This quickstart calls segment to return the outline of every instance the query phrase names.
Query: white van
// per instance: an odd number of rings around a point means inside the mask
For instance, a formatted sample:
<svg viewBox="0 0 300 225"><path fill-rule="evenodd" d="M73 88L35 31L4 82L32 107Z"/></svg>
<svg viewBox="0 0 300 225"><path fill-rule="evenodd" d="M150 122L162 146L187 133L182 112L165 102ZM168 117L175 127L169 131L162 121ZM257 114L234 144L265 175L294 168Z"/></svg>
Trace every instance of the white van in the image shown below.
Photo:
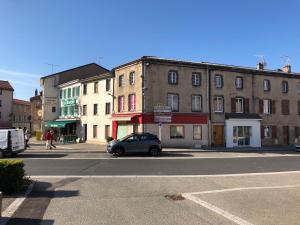
<svg viewBox="0 0 300 225"><path fill-rule="evenodd" d="M25 150L24 133L22 129L0 129L0 157L7 154L10 155L15 155L20 152L22 152Z"/></svg>

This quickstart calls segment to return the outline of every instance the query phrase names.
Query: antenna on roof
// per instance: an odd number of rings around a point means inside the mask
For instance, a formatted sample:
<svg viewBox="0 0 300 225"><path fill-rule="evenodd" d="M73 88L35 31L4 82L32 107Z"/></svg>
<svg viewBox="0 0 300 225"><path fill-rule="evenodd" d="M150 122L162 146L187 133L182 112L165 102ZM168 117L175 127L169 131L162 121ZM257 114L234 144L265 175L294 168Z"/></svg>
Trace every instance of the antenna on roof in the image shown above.
<svg viewBox="0 0 300 225"><path fill-rule="evenodd" d="M280 58L283 60L284 66L290 66L291 64L291 58L287 55L282 55Z"/></svg>
<svg viewBox="0 0 300 225"><path fill-rule="evenodd" d="M49 63L44 63L47 64L49 66L51 66L52 74L54 70L55 65L57 67L58 66L60 66L55 64Z"/></svg>
<svg viewBox="0 0 300 225"><path fill-rule="evenodd" d="M261 63L265 69L266 65L267 67L267 61L266 63L265 56L262 54L255 54L257 55L253 55L260 58L259 63Z"/></svg>

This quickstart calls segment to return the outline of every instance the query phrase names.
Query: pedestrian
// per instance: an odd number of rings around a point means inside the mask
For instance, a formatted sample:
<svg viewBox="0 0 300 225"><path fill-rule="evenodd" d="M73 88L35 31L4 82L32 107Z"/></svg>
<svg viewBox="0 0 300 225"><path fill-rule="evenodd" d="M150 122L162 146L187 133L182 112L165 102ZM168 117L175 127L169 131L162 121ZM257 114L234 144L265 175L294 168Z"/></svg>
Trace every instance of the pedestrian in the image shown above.
<svg viewBox="0 0 300 225"><path fill-rule="evenodd" d="M51 135L50 130L47 130L47 132L45 136L46 142L46 147L47 151L49 148L51 150L52 149L51 144Z"/></svg>
<svg viewBox="0 0 300 225"><path fill-rule="evenodd" d="M51 147L57 148L56 147L53 143L54 139L54 132L52 129L50 132L51 135L50 146Z"/></svg>
<svg viewBox="0 0 300 225"><path fill-rule="evenodd" d="M30 138L30 134L29 130L25 127L23 128L24 134L25 146L25 150L26 148L30 148L29 144L28 143Z"/></svg>

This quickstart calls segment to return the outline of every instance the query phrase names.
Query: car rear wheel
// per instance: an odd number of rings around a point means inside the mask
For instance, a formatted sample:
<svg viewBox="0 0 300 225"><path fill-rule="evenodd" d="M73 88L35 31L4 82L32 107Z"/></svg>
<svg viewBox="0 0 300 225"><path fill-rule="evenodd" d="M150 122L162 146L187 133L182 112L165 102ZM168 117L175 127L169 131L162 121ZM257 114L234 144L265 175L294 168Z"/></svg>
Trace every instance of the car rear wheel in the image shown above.
<svg viewBox="0 0 300 225"><path fill-rule="evenodd" d="M117 157L119 157L123 155L124 154L124 150L121 148L116 148L114 151L113 155Z"/></svg>
<svg viewBox="0 0 300 225"><path fill-rule="evenodd" d="M159 148L155 147L151 147L149 151L150 155L153 156L157 156L161 153L160 152Z"/></svg>

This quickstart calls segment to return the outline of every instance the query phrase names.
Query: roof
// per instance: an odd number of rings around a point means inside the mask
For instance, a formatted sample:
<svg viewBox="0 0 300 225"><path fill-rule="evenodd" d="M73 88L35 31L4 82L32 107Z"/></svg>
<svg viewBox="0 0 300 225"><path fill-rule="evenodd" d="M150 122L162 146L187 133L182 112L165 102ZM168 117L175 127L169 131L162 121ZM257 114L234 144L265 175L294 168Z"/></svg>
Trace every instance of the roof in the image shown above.
<svg viewBox="0 0 300 225"><path fill-rule="evenodd" d="M250 113L225 113L225 119L259 119L257 120L262 119L258 114Z"/></svg>
<svg viewBox="0 0 300 225"><path fill-rule="evenodd" d="M30 102L28 101L17 99L13 99L13 104L26 105L30 106Z"/></svg>
<svg viewBox="0 0 300 225"><path fill-rule="evenodd" d="M248 73L261 75L264 74L275 75L292 77L299 78L300 80L300 73L297 73L293 72L287 73L281 70L267 70L269 69L258 70L257 68L251 67L238 66L225 64L221 64L208 62L197 62L181 60L161 58L153 56L143 56L143 57L118 66L112 69L114 70L139 62L160 63L177 65L186 66L191 66L201 68L208 68L217 70L232 71Z"/></svg>
<svg viewBox="0 0 300 225"><path fill-rule="evenodd" d="M8 81L0 80L0 88L1 90L5 90L14 91L13 87L11 85Z"/></svg>
<svg viewBox="0 0 300 225"><path fill-rule="evenodd" d="M105 74L110 72L109 70L95 63L91 63L85 65L74 68L56 73L49 75L45 76L41 78L42 80L49 77L58 75L59 76L59 80L58 85L78 79L82 79L90 77L97 75L100 75Z"/></svg>

